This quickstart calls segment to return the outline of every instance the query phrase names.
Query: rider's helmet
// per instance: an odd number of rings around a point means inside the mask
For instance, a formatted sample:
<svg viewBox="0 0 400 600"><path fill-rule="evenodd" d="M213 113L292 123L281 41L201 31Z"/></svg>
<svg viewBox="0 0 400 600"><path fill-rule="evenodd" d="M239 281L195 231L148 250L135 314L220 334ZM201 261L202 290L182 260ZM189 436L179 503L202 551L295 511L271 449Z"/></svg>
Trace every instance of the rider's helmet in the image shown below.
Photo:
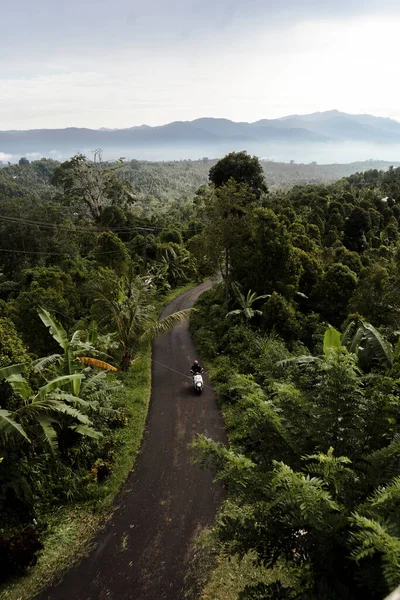
<svg viewBox="0 0 400 600"><path fill-rule="evenodd" d="M194 364L197 365L199 364L198 360L194 360Z"/></svg>

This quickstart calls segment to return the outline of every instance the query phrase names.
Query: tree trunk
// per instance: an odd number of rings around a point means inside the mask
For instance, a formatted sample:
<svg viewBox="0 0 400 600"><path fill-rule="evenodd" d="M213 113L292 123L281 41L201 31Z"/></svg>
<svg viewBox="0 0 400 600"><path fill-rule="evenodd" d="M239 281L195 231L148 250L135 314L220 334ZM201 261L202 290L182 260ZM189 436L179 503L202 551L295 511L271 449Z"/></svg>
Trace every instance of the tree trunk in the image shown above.
<svg viewBox="0 0 400 600"><path fill-rule="evenodd" d="M131 349L125 347L124 354L121 361L120 368L123 371L127 371L129 368L132 358L133 353Z"/></svg>

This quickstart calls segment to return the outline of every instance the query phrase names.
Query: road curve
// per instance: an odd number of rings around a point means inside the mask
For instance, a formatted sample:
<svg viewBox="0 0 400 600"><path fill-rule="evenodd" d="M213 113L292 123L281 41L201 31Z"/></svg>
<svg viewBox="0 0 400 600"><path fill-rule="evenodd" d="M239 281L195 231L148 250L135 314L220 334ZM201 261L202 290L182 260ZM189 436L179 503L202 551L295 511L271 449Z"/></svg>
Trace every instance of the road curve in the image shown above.
<svg viewBox="0 0 400 600"><path fill-rule="evenodd" d="M201 397L194 396L190 379L185 377L193 360L198 356L185 323L157 339L153 346L152 393L144 438L134 473L130 475L118 500L118 508L104 530L97 535L92 553L68 571L59 584L53 586L39 596L39 600L180 600L185 597L184 579L191 556L191 543L202 528L212 523L223 494L221 487L212 483L212 475L191 464L188 445L197 433L203 433L216 440L225 441L224 425L212 390L206 386ZM164 311L162 316L192 306L200 294L212 285L208 281L177 297Z"/></svg>

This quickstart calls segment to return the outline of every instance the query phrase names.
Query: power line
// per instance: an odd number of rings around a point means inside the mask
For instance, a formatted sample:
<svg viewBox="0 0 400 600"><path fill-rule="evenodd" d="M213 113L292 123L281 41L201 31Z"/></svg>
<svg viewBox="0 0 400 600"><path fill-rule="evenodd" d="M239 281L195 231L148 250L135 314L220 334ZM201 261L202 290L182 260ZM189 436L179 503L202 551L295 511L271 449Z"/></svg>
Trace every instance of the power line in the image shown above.
<svg viewBox="0 0 400 600"><path fill-rule="evenodd" d="M0 220L6 222L29 225L56 230L62 230L76 232L85 232L89 231L97 234L100 231L94 227L87 227L76 225L69 227L64 225L54 224L52 223L10 216L0 215ZM133 225L131 226L106 227L101 230L104 231L109 231L119 233L134 231L155 232L163 231L164 227L158 226L139 226ZM188 230L197 230L198 226L187 227Z"/></svg>
<svg viewBox="0 0 400 600"><path fill-rule="evenodd" d="M0 220L6 222L29 225L45 228L77 232L85 232L89 231L94 233L98 233L97 229L93 227L83 227L78 225L71 227L40 221L25 219L18 217L0 216ZM150 227L134 226L123 226L119 227L108 227L103 229L103 231L127 232L135 230L148 232L149 231L161 231L163 227L156 227L148 226Z"/></svg>
<svg viewBox="0 0 400 600"><path fill-rule="evenodd" d="M16 253L21 254L49 255L65 256L75 256L80 253L78 252L74 254L66 252L57 252L39 251L35 251L12 249L6 249L0 248L0 252ZM97 255L102 255L115 253L119 253L120 250L98 252L95 250L92 251ZM142 248L143 244L139 244L129 249L134 250L138 248ZM84 256L80 255L82 258L86 258Z"/></svg>

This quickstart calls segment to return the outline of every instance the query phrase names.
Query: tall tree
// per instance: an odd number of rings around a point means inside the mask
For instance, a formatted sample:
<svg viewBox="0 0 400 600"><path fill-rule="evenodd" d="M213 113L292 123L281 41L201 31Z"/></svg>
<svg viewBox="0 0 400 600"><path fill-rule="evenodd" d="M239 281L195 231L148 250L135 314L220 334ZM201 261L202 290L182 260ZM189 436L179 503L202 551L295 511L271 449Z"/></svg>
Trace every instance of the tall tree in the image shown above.
<svg viewBox="0 0 400 600"><path fill-rule="evenodd" d="M82 215L82 203L91 218L96 222L100 221L103 209L107 206L113 205L122 206L132 202L134 198L133 194L126 182L117 176L116 170L122 166L120 162L115 167L107 168L100 162L89 161L84 155L78 154L55 169L52 183L63 188L64 198L67 203L74 206Z"/></svg>
<svg viewBox="0 0 400 600"><path fill-rule="evenodd" d="M240 152L232 152L221 159L210 169L209 176L210 182L218 188L224 186L232 178L239 184L247 184L257 199L259 199L263 193L268 193L268 188L265 179L263 169L258 158L255 156L251 157L244 151Z"/></svg>
<svg viewBox="0 0 400 600"><path fill-rule="evenodd" d="M231 256L233 250L238 244L238 240L246 233L248 218L248 209L256 197L247 184L239 183L231 177L227 183L213 190L209 193L203 193L201 211L206 224L203 234L205 243L204 245L207 255L211 257L215 265L219 267L224 278L226 289L226 301L228 298Z"/></svg>

